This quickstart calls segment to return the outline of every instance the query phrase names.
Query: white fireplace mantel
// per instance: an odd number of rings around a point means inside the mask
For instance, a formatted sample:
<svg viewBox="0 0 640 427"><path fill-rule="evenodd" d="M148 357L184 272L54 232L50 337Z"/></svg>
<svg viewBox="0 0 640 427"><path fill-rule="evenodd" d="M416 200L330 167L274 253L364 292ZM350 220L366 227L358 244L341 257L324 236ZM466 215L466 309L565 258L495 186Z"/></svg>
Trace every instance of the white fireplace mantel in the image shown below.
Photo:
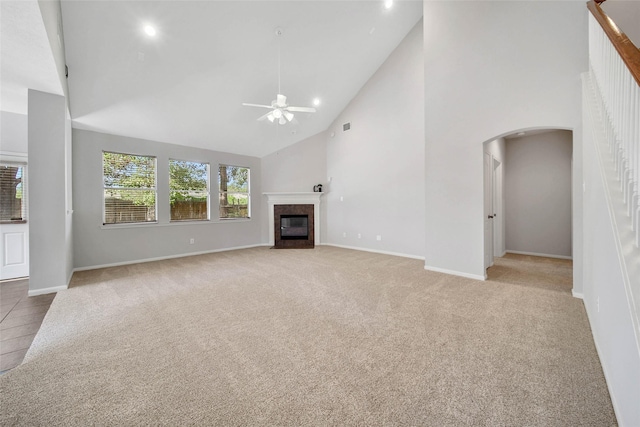
<svg viewBox="0 0 640 427"><path fill-rule="evenodd" d="M314 204L314 238L315 244L320 244L320 207L321 197L326 193L320 192L266 192L262 194L267 197L268 207L269 235L269 244L274 246L275 238L274 215L274 205L291 204Z"/></svg>

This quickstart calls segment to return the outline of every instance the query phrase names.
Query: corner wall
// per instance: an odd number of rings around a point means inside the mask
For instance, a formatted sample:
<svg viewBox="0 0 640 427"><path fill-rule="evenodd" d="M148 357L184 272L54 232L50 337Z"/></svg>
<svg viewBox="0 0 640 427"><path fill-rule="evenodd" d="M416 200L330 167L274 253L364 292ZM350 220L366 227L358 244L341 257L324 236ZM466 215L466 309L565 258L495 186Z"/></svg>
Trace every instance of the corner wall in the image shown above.
<svg viewBox="0 0 640 427"><path fill-rule="evenodd" d="M29 200L29 257L30 263L29 296L59 291L66 288L72 273L69 257L72 249L71 232L71 213L67 209L69 187L66 180L69 146L68 123L66 119L66 102L64 97L37 91L28 90L28 106Z"/></svg>
<svg viewBox="0 0 640 427"><path fill-rule="evenodd" d="M262 158L264 191L280 192L287 191L299 192L312 191L313 185L321 183L326 194L321 198L321 243L419 258L424 252L424 159L422 22L420 20L327 130L290 147ZM342 124L350 122L352 128L344 133ZM261 239L265 242L269 241L266 228Z"/></svg>
<svg viewBox="0 0 640 427"><path fill-rule="evenodd" d="M327 181L327 132L322 132L318 134L266 156L261 159L262 171L262 192L312 192L315 185L322 184L324 192L330 192L330 185ZM321 199L321 222L320 226L321 234L320 238L322 243L326 241L326 206L325 201ZM265 244L270 241L268 234L269 226L265 220L262 225L262 240ZM267 205L264 196L260 195L263 199L263 218L268 218Z"/></svg>

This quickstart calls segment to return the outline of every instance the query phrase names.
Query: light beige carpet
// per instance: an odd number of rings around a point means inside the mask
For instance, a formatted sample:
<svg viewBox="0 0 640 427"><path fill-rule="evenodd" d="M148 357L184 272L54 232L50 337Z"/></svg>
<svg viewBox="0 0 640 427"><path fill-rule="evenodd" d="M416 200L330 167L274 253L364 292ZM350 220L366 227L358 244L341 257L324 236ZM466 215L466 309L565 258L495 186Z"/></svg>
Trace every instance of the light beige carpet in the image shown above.
<svg viewBox="0 0 640 427"><path fill-rule="evenodd" d="M582 302L571 296L571 262L519 256L501 258L490 270L491 281L482 282L425 271L422 261L329 247L318 247L313 250L274 250L259 248L76 273L70 290L58 293L23 364L0 378L1 425L264 425L589 426L615 426L615 419Z"/></svg>

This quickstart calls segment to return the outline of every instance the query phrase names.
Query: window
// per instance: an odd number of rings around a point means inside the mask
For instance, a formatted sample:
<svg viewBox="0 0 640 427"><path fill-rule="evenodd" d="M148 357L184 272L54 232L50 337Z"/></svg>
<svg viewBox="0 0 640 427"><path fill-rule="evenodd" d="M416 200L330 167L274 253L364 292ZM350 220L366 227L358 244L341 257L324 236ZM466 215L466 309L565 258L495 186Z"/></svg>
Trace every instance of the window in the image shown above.
<svg viewBox="0 0 640 427"><path fill-rule="evenodd" d="M0 221L5 222L11 222L26 221L27 217L26 190L25 180L26 165L23 163L4 162L0 164Z"/></svg>
<svg viewBox="0 0 640 427"><path fill-rule="evenodd" d="M170 195L171 217L171 221L190 220L209 220L209 164L203 163L175 160L171 159L169 162L170 182Z"/></svg>
<svg viewBox="0 0 640 427"><path fill-rule="evenodd" d="M156 157L125 154L110 152L103 152L104 209L104 224L151 222L156 222Z"/></svg>
<svg viewBox="0 0 640 427"><path fill-rule="evenodd" d="M219 206L221 219L242 218L250 218L250 172L249 168L227 165L219 165Z"/></svg>

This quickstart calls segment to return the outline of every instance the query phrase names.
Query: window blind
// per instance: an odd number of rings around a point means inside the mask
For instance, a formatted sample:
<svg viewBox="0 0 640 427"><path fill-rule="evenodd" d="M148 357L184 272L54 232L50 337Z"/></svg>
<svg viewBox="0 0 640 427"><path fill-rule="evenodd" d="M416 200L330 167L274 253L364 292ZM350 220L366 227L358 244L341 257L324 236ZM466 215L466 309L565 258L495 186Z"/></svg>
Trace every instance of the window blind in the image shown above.
<svg viewBox="0 0 640 427"><path fill-rule="evenodd" d="M156 158L152 156L147 156L127 154L103 151L104 213L103 224L110 224L145 222L155 222L157 217L156 206Z"/></svg>
<svg viewBox="0 0 640 427"><path fill-rule="evenodd" d="M10 162L4 161L0 163L0 222L13 222L26 221L28 217L26 162Z"/></svg>

